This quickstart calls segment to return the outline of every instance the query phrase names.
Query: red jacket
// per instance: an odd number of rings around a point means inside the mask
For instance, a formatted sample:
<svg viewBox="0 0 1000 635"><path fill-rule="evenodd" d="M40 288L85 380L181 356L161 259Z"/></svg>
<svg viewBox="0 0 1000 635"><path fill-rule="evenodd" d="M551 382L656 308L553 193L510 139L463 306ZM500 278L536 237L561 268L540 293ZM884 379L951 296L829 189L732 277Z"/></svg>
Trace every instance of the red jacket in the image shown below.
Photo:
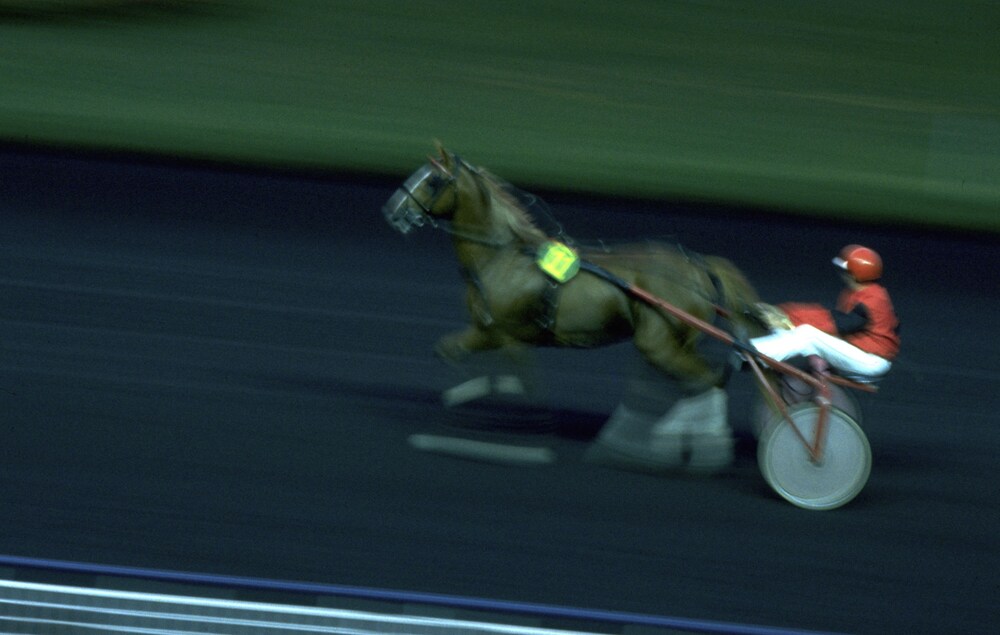
<svg viewBox="0 0 1000 635"><path fill-rule="evenodd" d="M861 350L891 360L899 353L900 341L897 331L898 322L888 293L884 287L875 283L870 283L857 290L844 289L839 298L836 309L844 313L849 313L860 303L867 309L868 320L862 329L842 335L838 332L831 312L819 304L787 303L780 305L794 325L809 324L827 333L841 337Z"/></svg>

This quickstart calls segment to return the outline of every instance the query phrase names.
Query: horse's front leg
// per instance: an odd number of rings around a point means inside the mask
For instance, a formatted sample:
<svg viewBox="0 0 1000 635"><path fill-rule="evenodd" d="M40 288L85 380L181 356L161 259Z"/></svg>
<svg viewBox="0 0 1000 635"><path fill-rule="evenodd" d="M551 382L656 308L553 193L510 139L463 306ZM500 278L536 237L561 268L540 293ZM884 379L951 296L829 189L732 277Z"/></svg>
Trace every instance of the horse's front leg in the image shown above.
<svg viewBox="0 0 1000 635"><path fill-rule="evenodd" d="M446 406L453 407L490 397L499 397L507 400L528 398L530 381L525 372L530 356L524 348L509 338L492 331L471 326L463 330L446 335L437 342L435 349L438 356L447 362L466 377L462 382L443 391L442 399ZM461 364L473 353L500 349L506 362L493 358L483 366L470 366Z"/></svg>
<svg viewBox="0 0 1000 635"><path fill-rule="evenodd" d="M477 352L498 349L502 344L502 339L493 332L481 328L475 325L471 325L462 330L447 334L439 339L434 348L436 354L441 358L449 363L456 364L463 362L473 353Z"/></svg>

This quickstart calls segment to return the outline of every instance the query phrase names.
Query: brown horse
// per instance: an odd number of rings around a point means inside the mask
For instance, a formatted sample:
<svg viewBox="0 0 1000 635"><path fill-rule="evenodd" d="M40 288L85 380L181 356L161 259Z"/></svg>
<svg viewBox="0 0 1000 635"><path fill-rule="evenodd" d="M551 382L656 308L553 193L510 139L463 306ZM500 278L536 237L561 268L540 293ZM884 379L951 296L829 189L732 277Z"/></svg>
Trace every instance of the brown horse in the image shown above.
<svg viewBox="0 0 1000 635"><path fill-rule="evenodd" d="M439 146L439 155L414 173L382 209L388 221L403 234L426 223L449 232L466 282L466 302L472 319L466 329L446 335L436 344L436 352L450 362L463 360L471 353L526 345L591 348L631 339L645 360L681 388L682 396L702 395L723 384L727 375L725 364L710 363L699 350L706 335L640 299L608 278L638 287L705 321L717 321L723 315L733 330L754 334L760 331L760 324L749 316L749 310L759 298L739 269L723 258L700 256L674 246L652 243L593 250L565 248L568 238L547 236L500 179Z"/></svg>

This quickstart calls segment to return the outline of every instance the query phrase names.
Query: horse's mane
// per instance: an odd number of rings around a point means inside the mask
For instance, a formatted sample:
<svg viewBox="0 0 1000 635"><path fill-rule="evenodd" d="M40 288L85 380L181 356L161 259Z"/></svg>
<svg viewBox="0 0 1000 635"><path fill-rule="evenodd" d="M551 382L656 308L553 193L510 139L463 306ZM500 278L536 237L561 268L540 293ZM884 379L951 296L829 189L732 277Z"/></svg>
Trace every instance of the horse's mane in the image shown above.
<svg viewBox="0 0 1000 635"><path fill-rule="evenodd" d="M512 192L506 182L484 168L477 168L476 172L489 196L489 201L495 220L510 229L517 238L531 245L537 245L547 239L546 233L540 229L530 214Z"/></svg>

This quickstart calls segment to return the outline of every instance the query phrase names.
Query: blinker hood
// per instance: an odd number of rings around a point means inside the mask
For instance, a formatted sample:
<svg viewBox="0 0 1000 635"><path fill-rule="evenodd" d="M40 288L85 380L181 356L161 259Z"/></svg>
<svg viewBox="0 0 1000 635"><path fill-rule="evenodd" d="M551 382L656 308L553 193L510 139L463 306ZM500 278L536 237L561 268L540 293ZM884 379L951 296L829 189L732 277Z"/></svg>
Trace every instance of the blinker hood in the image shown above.
<svg viewBox="0 0 1000 635"><path fill-rule="evenodd" d="M425 164L411 175L392 195L382 209L383 214L389 224L402 234L407 234L415 228L425 225L428 221L427 211L414 195L415 191L426 181L435 175L435 169L429 164Z"/></svg>

